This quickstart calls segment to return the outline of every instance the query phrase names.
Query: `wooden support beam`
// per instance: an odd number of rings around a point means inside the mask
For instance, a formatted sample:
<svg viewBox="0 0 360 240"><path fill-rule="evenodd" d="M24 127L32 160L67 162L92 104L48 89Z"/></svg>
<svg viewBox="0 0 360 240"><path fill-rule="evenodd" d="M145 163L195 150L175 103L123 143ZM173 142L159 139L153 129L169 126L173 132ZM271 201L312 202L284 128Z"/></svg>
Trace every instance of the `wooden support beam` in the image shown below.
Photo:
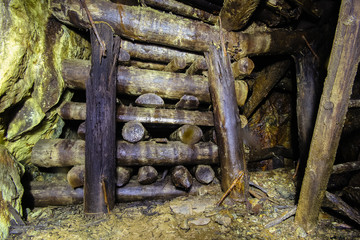
<svg viewBox="0 0 360 240"><path fill-rule="evenodd" d="M245 191L241 193L238 191L232 191L231 196L236 199L241 200L246 200L248 193L248 177L246 165L246 161L244 155L242 139L240 135L240 121L239 112L236 101L234 79L231 69L230 59L222 45L218 46L211 44L210 51L205 53L209 75L209 88L211 95L213 107L215 128L217 141L219 148L219 157L221 169L221 185L223 191L227 191L230 187L238 175L240 171L245 172L244 183L244 187Z"/></svg>
<svg viewBox="0 0 360 240"><path fill-rule="evenodd" d="M215 24L217 21L217 16L210 13L202 10L180 2L175 0L144 0L144 3L149 6L156 8L165 10L172 13L190 18L198 19L208 23Z"/></svg>
<svg viewBox="0 0 360 240"><path fill-rule="evenodd" d="M295 218L296 223L307 231L312 230L317 224L320 207L324 197L329 178L331 174L334 161L347 110L352 87L357 70L360 57L360 18L360 2L351 0L343 0L340 9L339 17L328 68L328 74L325 80L323 92L321 98L310 149L307 165L303 182L301 188L300 196Z"/></svg>
<svg viewBox="0 0 360 240"><path fill-rule="evenodd" d="M233 73L235 79L239 77L242 77L247 76L251 74L255 66L254 62L249 58L248 57L244 57L235 62L231 64L231 66Z"/></svg>
<svg viewBox="0 0 360 240"><path fill-rule="evenodd" d="M195 180L189 192L178 189L173 185L170 178L165 178L164 180L160 180L150 185L141 185L136 181L132 181L123 187L119 188L116 188L116 201L119 202L146 201L144 200L166 200L181 196L196 195L201 186L203 188L205 187L196 181ZM29 196L33 201L34 206L38 207L55 206L79 204L82 203L84 193L83 188L79 188L73 189L69 184L65 184L42 182L30 182L31 188Z"/></svg>
<svg viewBox="0 0 360 240"><path fill-rule="evenodd" d="M285 61L280 61L273 64L264 68L257 76L254 84L252 93L244 107L244 115L249 118L262 101L269 93L276 84L284 75L288 69L290 65L290 60L283 60Z"/></svg>
<svg viewBox="0 0 360 240"><path fill-rule="evenodd" d="M213 115L211 111L205 111L205 112L174 109L147 108L141 107L129 107L121 105L117 107L117 111L116 118L117 122L122 122L137 121L143 123L166 124L175 124L182 125L186 124L204 126L214 126ZM58 113L63 119L70 120L86 120L86 104L77 102L64 102L60 108Z"/></svg>
<svg viewBox="0 0 360 240"><path fill-rule="evenodd" d="M207 164L218 164L218 146L210 142L202 142L192 145L185 144L177 141L169 141L166 143L157 143L153 141L144 141L136 143L129 143L125 141L117 141L117 151L116 162L117 166L142 166L146 165L159 166L188 165ZM42 167L63 167L77 165L83 165L85 162L85 141L81 140L59 139L44 139L39 141L34 145L31 158L31 162L37 166Z"/></svg>
<svg viewBox="0 0 360 240"><path fill-rule="evenodd" d="M138 96L147 93L154 93L163 98L179 100L184 95L192 95L197 97L199 101L210 103L210 97L207 78L203 76L197 75L190 76L183 73L176 73L142 69L121 66L118 67L117 86L117 91L118 93ZM63 60L63 77L67 87L77 89L85 89L85 84L89 76L89 62L84 60ZM241 80L236 82L236 93L238 104L244 104L244 97L246 100L248 88L243 86L248 84ZM83 70L87 67L88 71Z"/></svg>
<svg viewBox="0 0 360 240"><path fill-rule="evenodd" d="M109 212L114 207L115 201L115 170L116 162L115 158L116 154L116 85L116 79L117 71L116 64L120 48L120 38L113 35L113 31L107 24L101 23L95 25L90 34L92 49L92 54L90 78L86 83L86 102L87 106L86 117L86 129L91 129L85 136L86 145L85 152L85 174L84 197L84 210L85 214L96 215ZM96 30L101 37L100 42L95 33ZM107 50L103 49L103 43Z"/></svg>
<svg viewBox="0 0 360 240"><path fill-rule="evenodd" d="M103 0L89 0L87 3L95 22L106 22L113 28L116 33L125 38L177 48L197 52L203 52L208 50L208 47L211 42L219 42L219 30L218 26L212 26L208 24L161 12L153 9L136 6L129 6L118 4ZM300 50L307 45L302 38L303 34L310 42L318 32L314 30L306 32L299 31L275 30L270 32L247 33L237 32L224 32L224 37L228 42L228 50L230 55L234 55L239 59L248 55L292 53ZM80 7L79 1L75 0L54 0L50 2L52 14L60 21L78 28L86 29L90 27L87 17Z"/></svg>
<svg viewBox="0 0 360 240"><path fill-rule="evenodd" d="M233 31L240 30L245 27L252 14L255 10L259 4L259 0L225 0L219 16L220 16L221 22L222 27L228 31Z"/></svg>

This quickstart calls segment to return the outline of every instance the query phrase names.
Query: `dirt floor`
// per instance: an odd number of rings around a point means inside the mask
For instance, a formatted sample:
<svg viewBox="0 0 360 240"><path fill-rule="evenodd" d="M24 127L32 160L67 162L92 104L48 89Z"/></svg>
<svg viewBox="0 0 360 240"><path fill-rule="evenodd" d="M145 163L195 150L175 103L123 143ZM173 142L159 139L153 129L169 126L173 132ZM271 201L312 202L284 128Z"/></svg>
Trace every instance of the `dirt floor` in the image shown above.
<svg viewBox="0 0 360 240"><path fill-rule="evenodd" d="M196 196L179 197L169 201L152 201L128 203L118 203L110 214L95 218L84 217L83 206L79 205L60 207L56 206L43 208L26 209L28 216L25 226L13 226L10 231L9 239L142 239L360 239L360 228L353 223L347 222L321 211L319 227L311 233L306 233L301 228L294 226L294 215L270 228L268 224L293 208L295 196L295 189L292 179L293 170L278 169L272 171L251 173L251 181L260 186L267 192L268 197L261 191L251 187L253 193L259 198L251 198L247 208L244 204L234 204L227 198L221 206L217 208L216 203L222 196L219 186L216 182L201 188Z"/></svg>

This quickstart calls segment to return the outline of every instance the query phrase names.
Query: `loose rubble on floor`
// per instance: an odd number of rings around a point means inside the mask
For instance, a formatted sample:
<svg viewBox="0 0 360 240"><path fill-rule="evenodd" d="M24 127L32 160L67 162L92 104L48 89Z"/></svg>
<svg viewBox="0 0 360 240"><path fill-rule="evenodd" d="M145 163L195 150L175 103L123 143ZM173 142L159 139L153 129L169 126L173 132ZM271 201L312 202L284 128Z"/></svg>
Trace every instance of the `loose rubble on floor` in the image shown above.
<svg viewBox="0 0 360 240"><path fill-rule="evenodd" d="M61 206L55 206L42 208L26 209L27 219L25 226L11 226L9 239L158 239L360 239L360 228L345 218L335 217L334 212L330 213L321 211L318 228L311 233L307 233L294 225L294 215L271 227L267 227L277 218L285 214L294 207L295 195L295 187L292 179L293 169L276 169L276 170L251 173L251 181L262 188L262 190L251 187L252 192L259 198L249 197L249 204L234 203L228 197L219 208L216 204L222 195L219 184L217 180L206 186L201 187L197 196L179 197L169 201L151 201L124 203L117 203L111 213L97 218L85 217L83 211L83 205ZM61 173L52 178L58 182L61 178Z"/></svg>

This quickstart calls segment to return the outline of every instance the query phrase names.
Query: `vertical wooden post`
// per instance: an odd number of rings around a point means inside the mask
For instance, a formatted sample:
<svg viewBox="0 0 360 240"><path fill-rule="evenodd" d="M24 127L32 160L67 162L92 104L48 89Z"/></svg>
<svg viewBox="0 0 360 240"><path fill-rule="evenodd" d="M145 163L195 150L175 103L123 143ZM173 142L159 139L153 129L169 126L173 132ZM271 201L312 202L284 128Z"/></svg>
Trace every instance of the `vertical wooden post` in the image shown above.
<svg viewBox="0 0 360 240"><path fill-rule="evenodd" d="M84 197L84 210L85 214L98 214L107 213L113 208L115 201L115 180L116 158L116 137L115 133L116 115L116 71L117 67L115 65L120 47L120 38L114 37L112 29L106 24L102 23L96 25L100 37L106 46L106 57L102 54L99 42L92 29L91 34L92 53L90 78L86 83L86 128L87 132L85 138L86 142L85 151L85 174Z"/></svg>
<svg viewBox="0 0 360 240"><path fill-rule="evenodd" d="M225 55L225 49L211 44L209 49L209 53L205 53L209 74L209 88L214 111L214 122L217 142L219 149L219 156L221 167L221 186L223 191L226 191L231 185L238 175L240 170L244 171L245 175L244 180L245 192L233 191L231 193L231 197L240 200L245 200L248 193L248 178L244 155L242 139L240 133L240 118L236 100L235 85L229 55Z"/></svg>
<svg viewBox="0 0 360 240"><path fill-rule="evenodd" d="M309 156L304 178L301 189L300 196L295 218L296 223L307 231L311 230L316 226L321 205L332 169L346 113L354 79L357 71L360 58L360 1L356 0L343 0L341 5L339 17L328 68L328 75L325 82L310 148Z"/></svg>

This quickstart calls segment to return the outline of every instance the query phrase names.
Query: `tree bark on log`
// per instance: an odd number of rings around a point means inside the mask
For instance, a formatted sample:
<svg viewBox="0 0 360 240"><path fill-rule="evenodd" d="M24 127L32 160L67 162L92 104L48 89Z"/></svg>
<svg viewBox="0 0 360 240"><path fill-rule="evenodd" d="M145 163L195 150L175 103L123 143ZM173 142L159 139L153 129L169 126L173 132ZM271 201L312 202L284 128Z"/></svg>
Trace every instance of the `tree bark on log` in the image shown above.
<svg viewBox="0 0 360 240"><path fill-rule="evenodd" d="M298 130L299 152L299 157L296 169L297 180L302 180L306 165L306 161L308 156L310 145L312 135L315 123L321 92L320 88L318 63L316 58L310 50L308 50L294 56L296 71L296 76L297 96L296 103L297 125ZM298 185L302 185L300 181Z"/></svg>
<svg viewBox="0 0 360 240"><path fill-rule="evenodd" d="M156 199L166 200L181 196L194 195L198 193L199 188L204 186L196 181L195 180L189 192L178 189L173 185L170 178L165 178L164 180L160 180L150 185L142 185L135 181L131 181L125 186L120 188L116 188L116 201L119 202L146 201L144 200L158 200ZM33 201L34 206L37 207L56 206L78 204L82 203L83 199L83 188L78 188L74 189L68 184L54 184L43 182L31 182L31 188L29 196Z"/></svg>
<svg viewBox="0 0 360 240"><path fill-rule="evenodd" d="M360 51L359 47L360 41L360 1L343 0L340 9L339 18L329 62L328 69L328 75L325 80L324 87L320 103L310 148L309 156L304 178L301 189L299 201L295 219L298 224L307 231L312 230L317 224L320 207L325 194L325 192L332 169L339 141L347 110L352 87L357 70L360 57Z"/></svg>
<svg viewBox="0 0 360 240"><path fill-rule="evenodd" d="M201 139L203 135L202 129L195 125L184 125L182 126L176 130L169 136L170 140L177 141L181 141L182 143L191 145L199 142Z"/></svg>
<svg viewBox="0 0 360 240"><path fill-rule="evenodd" d="M191 187L193 182L193 178L191 174L187 168L181 165L177 165L179 166L174 167L171 172L171 178L174 185L178 188L183 189L186 191L188 191Z"/></svg>
<svg viewBox="0 0 360 240"><path fill-rule="evenodd" d="M140 141L143 140L148 137L148 135L147 131L143 125L139 122L135 121L131 121L125 123L122 129L122 135L123 139L131 143L135 143Z"/></svg>
<svg viewBox="0 0 360 240"><path fill-rule="evenodd" d="M202 112L198 111L191 111L175 109L167 109L149 108L137 107L117 106L117 114L116 121L121 122L138 121L142 123L169 124L175 124L182 125L186 124L204 126L213 126L213 115L211 111ZM86 120L86 104L77 102L64 102L59 110L59 114L63 119L70 120Z"/></svg>
<svg viewBox="0 0 360 240"><path fill-rule="evenodd" d="M85 174L84 197L84 210L85 214L96 215L109 212L114 207L115 201L115 184L116 148L116 79L117 71L116 64L120 47L120 38L113 35L113 31L107 24L101 23L95 25L102 40L97 39L97 33L93 33L96 29L91 29L90 34L92 49L92 54L90 78L86 83L86 128L88 131L85 137L86 144L85 151ZM104 50L100 40L106 47L106 56Z"/></svg>
<svg viewBox="0 0 360 240"><path fill-rule="evenodd" d="M139 59L144 61L153 62L169 63L173 59L177 57L185 59L186 63L190 64L199 58L203 58L203 56L199 54L196 54L175 49L167 47L157 45L153 45L144 43L137 43L139 42L134 43L126 40L122 40L121 44L121 48L127 51L130 55L132 59Z"/></svg>
<svg viewBox="0 0 360 240"><path fill-rule="evenodd" d="M246 165L246 161L244 155L242 139L240 135L240 121L239 112L236 101L234 81L233 75L232 73L229 55L226 55L222 46L218 47L213 44L211 44L209 53L205 53L209 74L209 90L211 94L214 116L214 122L217 141L219 148L219 157L221 168L221 185L223 191L227 191L230 187L238 175L240 170L244 172L244 187L245 191L241 193L236 191L231 191L231 196L235 199L242 200L246 200L248 193L248 175Z"/></svg>
<svg viewBox="0 0 360 240"><path fill-rule="evenodd" d="M173 0L144 0L144 3L149 6L156 8L162 9L172 13L190 18L198 19L208 23L215 24L217 21L217 16L214 15L200 9L195 8L186 4Z"/></svg>
<svg viewBox="0 0 360 240"><path fill-rule="evenodd" d="M147 165L160 166L185 165L208 164L218 164L218 146L210 142L201 142L193 145L189 145L174 141L170 141L166 143L158 143L151 141L144 141L133 144L125 141L117 141L117 166L142 166ZM44 139L38 141L34 146L32 153L31 162L40 167L63 167L77 165L81 165L85 163L85 141L81 140L59 139Z"/></svg>
<svg viewBox="0 0 360 240"><path fill-rule="evenodd" d="M284 60L285 61L280 61L269 66L263 69L257 76L254 84L252 93L244 107L244 115L249 118L262 101L269 93L276 84L283 77L287 70L290 65L290 61Z"/></svg>
<svg viewBox="0 0 360 240"><path fill-rule="evenodd" d="M252 14L255 10L259 3L259 0L251 0L253 1L245 0L225 0L219 16L220 16L221 22L222 27L228 31L232 31L241 30L247 23Z"/></svg>
<svg viewBox="0 0 360 240"><path fill-rule="evenodd" d="M158 174L157 170L154 167L150 166L143 166L139 168L138 173L137 181L141 184L144 185L152 184L153 183L157 180Z"/></svg>
<svg viewBox="0 0 360 240"><path fill-rule="evenodd" d="M219 28L208 24L161 12L148 8L122 5L103 0L89 0L87 3L95 22L106 22L114 29L115 33L125 38L162 45L193 51L202 52L207 51L208 47L211 42L219 42ZM266 53L271 54L279 54L297 52L307 45L302 38L304 34L309 41L312 40L317 31L302 32L304 31L297 31L275 30L277 31L252 33L232 32L225 32L224 39L227 39L228 43L229 54L235 55L237 59L250 55L257 55ZM60 21L78 28L86 29L90 27L87 17L82 10L78 1L72 0L53 0L51 3L52 14ZM163 33L163 29L168 30Z"/></svg>
<svg viewBox="0 0 360 240"><path fill-rule="evenodd" d="M199 75L192 76L182 73L163 72L159 71L120 66L118 69L117 86L117 92L123 94L134 95L136 96L148 93L155 93L161 97L169 99L179 99L184 95L192 95L197 97L202 102L210 103L210 95L208 87L208 82L207 78ZM86 60L63 60L63 77L67 87L75 89L85 89L86 82L89 77L89 73L90 68ZM236 94L238 103L244 103L243 98L247 99L247 89L242 86L247 84L243 81L236 81ZM84 67L88 69L88 72L84 71ZM168 86L165 89L164 86Z"/></svg>

